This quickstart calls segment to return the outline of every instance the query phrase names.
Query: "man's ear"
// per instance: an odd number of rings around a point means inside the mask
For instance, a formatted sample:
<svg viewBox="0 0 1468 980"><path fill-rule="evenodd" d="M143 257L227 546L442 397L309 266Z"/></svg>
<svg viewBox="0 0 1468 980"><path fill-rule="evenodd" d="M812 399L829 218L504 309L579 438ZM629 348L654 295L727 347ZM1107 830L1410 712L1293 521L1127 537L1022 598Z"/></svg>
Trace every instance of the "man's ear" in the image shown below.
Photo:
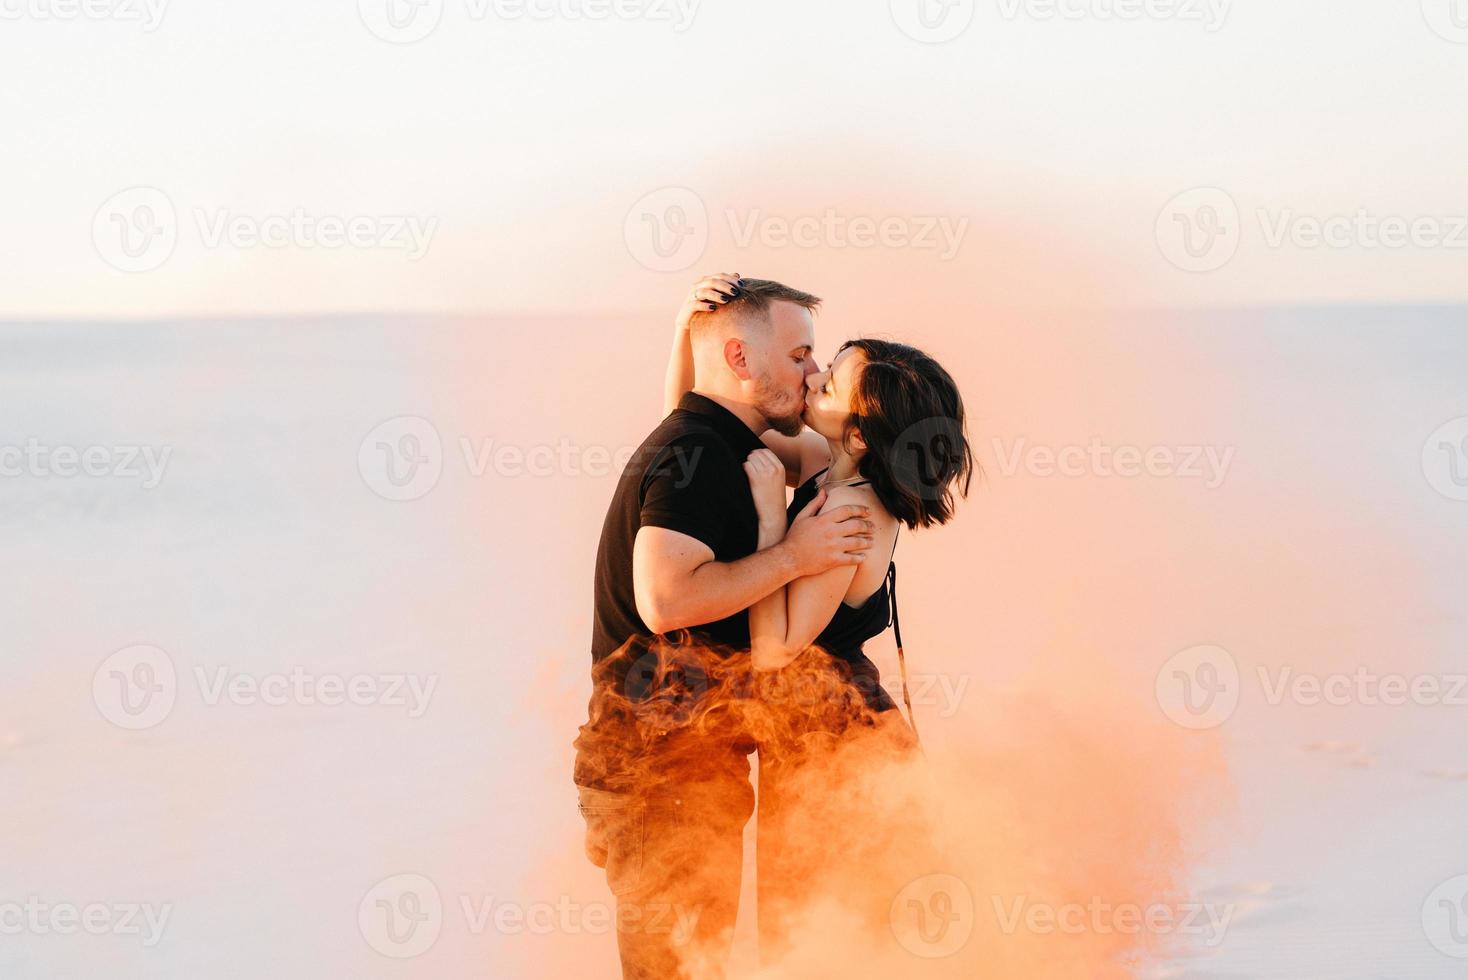
<svg viewBox="0 0 1468 980"><path fill-rule="evenodd" d="M752 375L748 362L746 345L740 338L729 338L725 343L723 350L724 358L728 366L741 381L747 381L751 379Z"/></svg>

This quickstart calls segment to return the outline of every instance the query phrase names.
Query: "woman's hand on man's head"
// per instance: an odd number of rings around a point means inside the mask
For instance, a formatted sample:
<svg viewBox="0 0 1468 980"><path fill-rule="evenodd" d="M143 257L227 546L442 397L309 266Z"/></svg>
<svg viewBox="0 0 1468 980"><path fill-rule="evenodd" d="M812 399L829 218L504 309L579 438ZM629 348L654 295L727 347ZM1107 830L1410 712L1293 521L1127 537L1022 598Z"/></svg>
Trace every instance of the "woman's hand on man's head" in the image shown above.
<svg viewBox="0 0 1468 980"><path fill-rule="evenodd" d="M729 302L740 294L742 280L737 273L717 273L704 277L694 284L684 303L677 320L677 326L680 331L687 331L691 323L692 316L697 313L712 312Z"/></svg>

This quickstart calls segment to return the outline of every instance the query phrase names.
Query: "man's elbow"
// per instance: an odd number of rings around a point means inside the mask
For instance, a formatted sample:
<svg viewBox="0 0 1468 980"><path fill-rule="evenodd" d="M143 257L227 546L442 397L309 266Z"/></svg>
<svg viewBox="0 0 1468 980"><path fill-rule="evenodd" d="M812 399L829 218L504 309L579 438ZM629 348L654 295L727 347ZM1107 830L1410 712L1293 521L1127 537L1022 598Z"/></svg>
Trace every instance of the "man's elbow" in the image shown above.
<svg viewBox="0 0 1468 980"><path fill-rule="evenodd" d="M640 615L650 633L660 635L674 632L680 628L672 618L652 612L645 612Z"/></svg>
<svg viewBox="0 0 1468 980"><path fill-rule="evenodd" d="M650 632L656 634L665 634L689 627L695 623L687 621L686 613L680 609L670 596L640 596L637 600L637 607L639 616Z"/></svg>

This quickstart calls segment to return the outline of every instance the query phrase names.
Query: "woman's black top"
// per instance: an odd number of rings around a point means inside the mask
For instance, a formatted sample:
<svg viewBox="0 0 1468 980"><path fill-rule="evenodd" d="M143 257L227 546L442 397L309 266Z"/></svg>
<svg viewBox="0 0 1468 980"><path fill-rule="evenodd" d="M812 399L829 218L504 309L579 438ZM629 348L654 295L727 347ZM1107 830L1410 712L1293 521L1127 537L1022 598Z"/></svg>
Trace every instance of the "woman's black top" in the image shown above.
<svg viewBox="0 0 1468 980"><path fill-rule="evenodd" d="M850 668L852 682L858 686L870 708L876 711L886 711L896 707L895 702L881 686L878 668L863 652L863 642L882 633L895 619L895 566L889 562L888 576L880 587L859 607L852 607L843 601L838 606L832 619L813 642ZM818 494L817 479L827 471L823 469L797 488L787 511L787 520L791 522Z"/></svg>

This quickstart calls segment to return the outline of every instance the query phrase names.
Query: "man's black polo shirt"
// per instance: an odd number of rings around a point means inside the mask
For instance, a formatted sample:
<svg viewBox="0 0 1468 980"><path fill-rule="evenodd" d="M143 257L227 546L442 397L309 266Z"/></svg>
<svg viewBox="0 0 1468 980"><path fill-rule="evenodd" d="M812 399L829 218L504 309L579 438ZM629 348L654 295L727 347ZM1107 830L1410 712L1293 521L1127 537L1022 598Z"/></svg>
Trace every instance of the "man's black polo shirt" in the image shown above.
<svg viewBox="0 0 1468 980"><path fill-rule="evenodd" d="M677 408L648 437L623 471L604 522L595 568L595 607L592 646L593 662L604 659L632 638L652 635L636 609L633 579L633 547L638 530L645 526L665 528L694 537L709 546L718 562L731 562L755 553L758 541L758 518L742 463L764 444L740 418L709 398L691 392L683 396ZM750 645L747 610L724 619L690 628L697 639L746 651Z"/></svg>

